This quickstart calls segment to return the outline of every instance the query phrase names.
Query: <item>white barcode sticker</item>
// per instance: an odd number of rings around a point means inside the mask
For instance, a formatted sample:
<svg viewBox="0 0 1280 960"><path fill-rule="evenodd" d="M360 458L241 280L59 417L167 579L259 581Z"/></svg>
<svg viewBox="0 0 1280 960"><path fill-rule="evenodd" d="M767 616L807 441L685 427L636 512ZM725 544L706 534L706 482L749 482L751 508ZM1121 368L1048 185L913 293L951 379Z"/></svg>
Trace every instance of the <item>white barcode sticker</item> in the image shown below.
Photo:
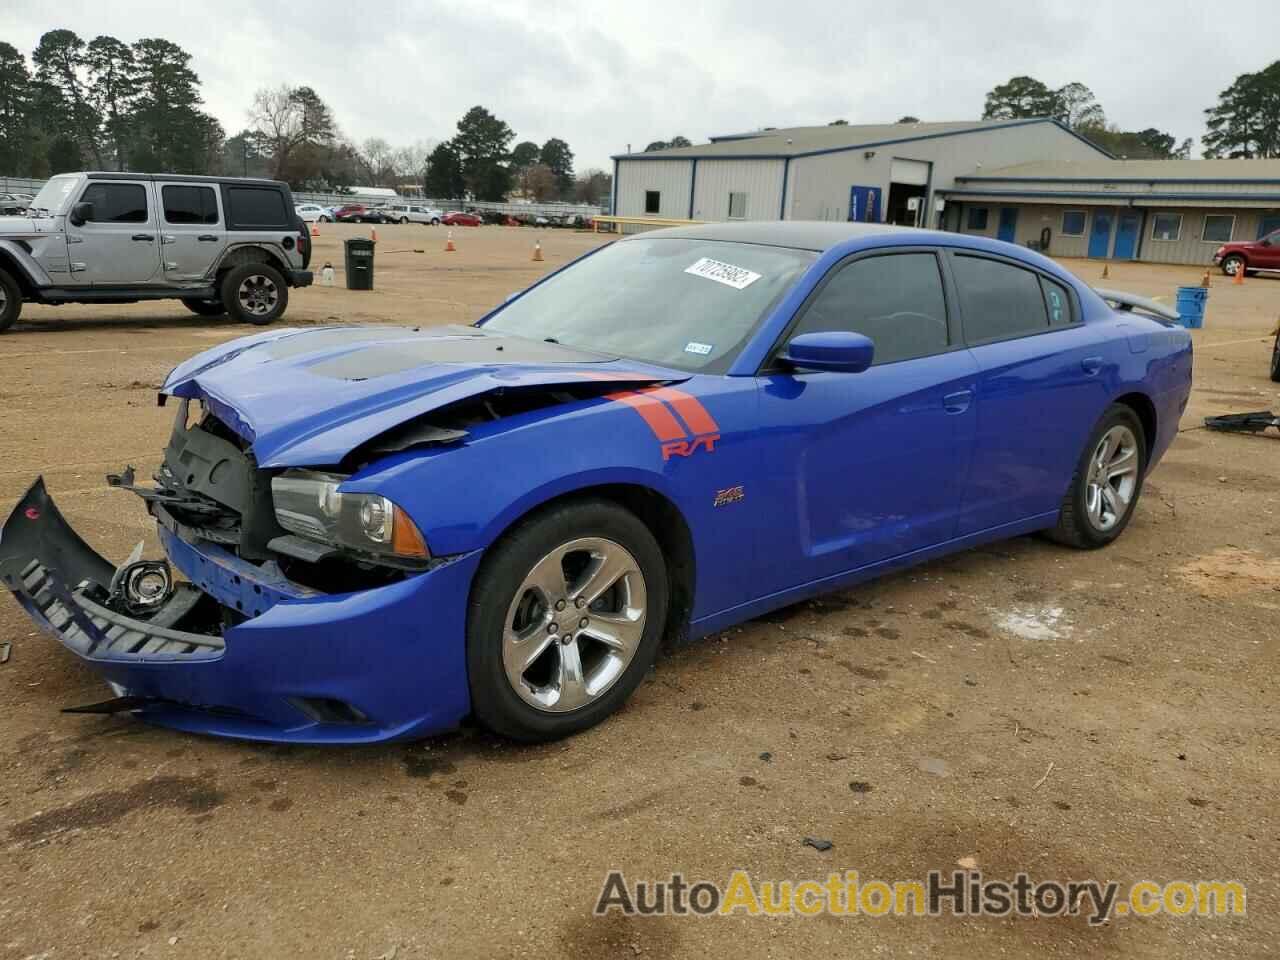
<svg viewBox="0 0 1280 960"><path fill-rule="evenodd" d="M714 348L713 345L699 342L688 342L683 352L699 355L710 355Z"/></svg>
<svg viewBox="0 0 1280 960"><path fill-rule="evenodd" d="M727 263L704 257L685 269L685 273L691 274L729 286L735 289L742 290L760 278L761 274Z"/></svg>

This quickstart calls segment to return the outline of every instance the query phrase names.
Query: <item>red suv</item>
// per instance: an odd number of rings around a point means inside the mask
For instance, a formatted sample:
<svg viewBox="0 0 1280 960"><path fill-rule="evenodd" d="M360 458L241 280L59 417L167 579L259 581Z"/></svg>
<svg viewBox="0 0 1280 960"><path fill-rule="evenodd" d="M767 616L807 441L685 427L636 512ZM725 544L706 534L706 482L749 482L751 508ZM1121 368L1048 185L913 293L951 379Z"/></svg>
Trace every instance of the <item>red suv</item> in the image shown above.
<svg viewBox="0 0 1280 960"><path fill-rule="evenodd" d="M1280 271L1280 230L1275 230L1256 241L1239 241L1226 243L1216 250L1213 257L1214 264L1220 266L1224 274L1234 276L1241 267L1248 273L1259 269Z"/></svg>

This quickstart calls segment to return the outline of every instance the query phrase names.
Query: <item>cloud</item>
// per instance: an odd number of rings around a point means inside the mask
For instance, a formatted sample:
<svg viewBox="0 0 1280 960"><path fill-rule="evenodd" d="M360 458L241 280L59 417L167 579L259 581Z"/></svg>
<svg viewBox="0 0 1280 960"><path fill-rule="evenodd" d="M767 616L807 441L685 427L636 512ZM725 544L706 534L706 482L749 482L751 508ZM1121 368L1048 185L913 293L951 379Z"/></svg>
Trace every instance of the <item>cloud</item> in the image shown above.
<svg viewBox="0 0 1280 960"><path fill-rule="evenodd" d="M465 109L480 103L511 124L519 139L569 141L580 169L609 165L609 155L681 133L697 142L709 135L770 125L890 121L908 113L929 120L970 119L980 115L986 90L1016 74L1030 74L1053 86L1078 80L1092 88L1112 120L1128 128L1157 126L1181 138L1203 132L1203 112L1240 72L1259 69L1278 56L1270 38L1280 34L1280 6L1257 6L1247 13L1247 30L1193 0L1139 0L1126 4L1086 2L1054 6L1002 0L965 4L920 0L908 5L856 2L725 0L646 0L642 3L482 0L355 4L326 0L291 6L254 0L222 0L218 4L148 0L112 3L66 0L54 7L34 0L7 0L0 15L0 34L28 53L45 30L68 26L86 39L105 32L126 40L163 35L192 53L208 108L231 134L242 128L255 89L287 83L312 85L332 107L345 133L358 140L377 135L397 144L449 137Z"/></svg>

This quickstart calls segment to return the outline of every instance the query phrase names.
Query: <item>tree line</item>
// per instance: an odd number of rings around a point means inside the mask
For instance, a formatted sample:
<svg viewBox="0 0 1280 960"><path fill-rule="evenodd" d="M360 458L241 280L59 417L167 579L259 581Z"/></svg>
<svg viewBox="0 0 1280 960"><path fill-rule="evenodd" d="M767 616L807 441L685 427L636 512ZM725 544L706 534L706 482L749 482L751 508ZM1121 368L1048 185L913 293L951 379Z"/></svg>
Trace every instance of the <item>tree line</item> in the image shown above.
<svg viewBox="0 0 1280 960"><path fill-rule="evenodd" d="M246 115L247 125L232 137L203 107L199 77L191 67L191 55L171 41L148 37L129 44L105 34L87 42L71 30L59 29L43 34L29 60L13 45L0 40L0 174L38 178L84 169L269 177L287 181L296 189L333 191L352 186L422 187L429 196L501 200L514 190L531 199L596 203L608 196L612 178L598 169L575 175L573 154L566 140L554 137L539 145L527 140L510 147L515 132L483 106L472 107L458 123L455 136L442 143L426 138L398 148L379 136L357 143L344 136L330 107L311 86L287 86L258 90Z"/></svg>
<svg viewBox="0 0 1280 960"><path fill-rule="evenodd" d="M1048 116L1058 119L1073 130L1117 156L1132 159L1189 158L1194 143L1190 137L1179 141L1170 133L1151 127L1135 131L1125 130L1107 120L1105 112L1090 89L1082 83L1073 82L1055 89L1030 76L1017 76L987 92L982 119L1007 119ZM1280 60L1258 72L1239 75L1230 87L1220 93L1216 105L1205 110L1207 131L1202 141L1205 158L1280 158Z"/></svg>

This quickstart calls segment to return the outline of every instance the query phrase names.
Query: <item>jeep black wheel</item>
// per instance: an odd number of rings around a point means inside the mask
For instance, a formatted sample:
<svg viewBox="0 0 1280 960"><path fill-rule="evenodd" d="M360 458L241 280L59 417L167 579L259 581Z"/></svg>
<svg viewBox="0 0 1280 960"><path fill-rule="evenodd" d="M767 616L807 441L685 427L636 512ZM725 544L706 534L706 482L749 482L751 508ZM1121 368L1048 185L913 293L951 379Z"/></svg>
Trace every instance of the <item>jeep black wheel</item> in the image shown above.
<svg viewBox="0 0 1280 960"><path fill-rule="evenodd" d="M199 299L185 298L181 301L183 305L196 314L210 317L226 315L227 311L221 300Z"/></svg>
<svg viewBox="0 0 1280 960"><path fill-rule="evenodd" d="M0 269L0 334L8 329L19 317L22 307L22 298L21 291L17 283L9 273Z"/></svg>
<svg viewBox="0 0 1280 960"><path fill-rule="evenodd" d="M1273 346L1273 350L1271 362L1270 375L1271 380L1275 382L1280 382L1280 332L1277 332L1276 338Z"/></svg>
<svg viewBox="0 0 1280 960"><path fill-rule="evenodd" d="M223 279L221 288L222 302L226 305L228 314L233 320L259 325L266 325L283 315L288 303L288 288L283 277L275 268L264 263L249 263L232 269Z"/></svg>
<svg viewBox="0 0 1280 960"><path fill-rule="evenodd" d="M668 577L662 552L651 532L636 516L608 501L594 499L558 505L529 517L501 539L489 552L476 577L471 593L466 638L468 671L473 709L477 718L494 732L533 743L568 736L598 723L623 705L652 665L664 629L668 600Z"/></svg>

